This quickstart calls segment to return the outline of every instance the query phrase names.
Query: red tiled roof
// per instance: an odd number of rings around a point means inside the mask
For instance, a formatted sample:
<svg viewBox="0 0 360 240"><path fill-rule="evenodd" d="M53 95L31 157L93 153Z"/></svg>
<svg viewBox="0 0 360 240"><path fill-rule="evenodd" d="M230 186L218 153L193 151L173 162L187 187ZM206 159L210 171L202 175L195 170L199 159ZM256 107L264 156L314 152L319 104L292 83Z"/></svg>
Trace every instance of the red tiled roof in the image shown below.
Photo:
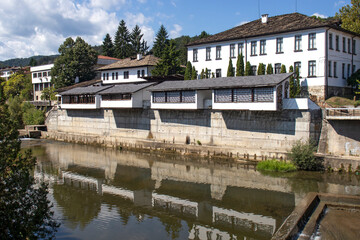
<svg viewBox="0 0 360 240"><path fill-rule="evenodd" d="M98 55L98 58L101 59L115 60L122 60L120 59L111 57L100 55Z"/></svg>

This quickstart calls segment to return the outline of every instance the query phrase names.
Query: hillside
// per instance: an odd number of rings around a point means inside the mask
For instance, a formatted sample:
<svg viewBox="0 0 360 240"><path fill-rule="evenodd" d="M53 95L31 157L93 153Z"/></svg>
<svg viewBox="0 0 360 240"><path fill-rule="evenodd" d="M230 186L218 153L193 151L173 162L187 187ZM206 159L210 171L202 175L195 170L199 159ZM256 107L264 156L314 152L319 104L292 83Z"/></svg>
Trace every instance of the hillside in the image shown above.
<svg viewBox="0 0 360 240"><path fill-rule="evenodd" d="M32 57L37 63L37 65L41 65L53 63L55 59L58 55L51 55L49 56L35 56L27 58L19 58L11 59L3 61L0 61L0 67L6 67L21 66L21 67L25 66L29 66L30 60Z"/></svg>

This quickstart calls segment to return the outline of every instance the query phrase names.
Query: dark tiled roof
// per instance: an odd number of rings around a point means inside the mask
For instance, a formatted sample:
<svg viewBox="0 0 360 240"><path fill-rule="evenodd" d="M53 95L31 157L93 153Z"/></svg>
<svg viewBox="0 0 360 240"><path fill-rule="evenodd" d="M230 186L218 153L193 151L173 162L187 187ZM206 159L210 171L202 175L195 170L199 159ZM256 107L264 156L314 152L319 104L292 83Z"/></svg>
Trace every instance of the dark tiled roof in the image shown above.
<svg viewBox="0 0 360 240"><path fill-rule="evenodd" d="M105 66L98 69L99 71L103 70L120 69L125 68L129 68L145 66L155 66L160 59L152 55L145 55L147 56L143 56L142 59L138 60L137 59L129 58L123 59L119 61Z"/></svg>
<svg viewBox="0 0 360 240"><path fill-rule="evenodd" d="M90 94L95 94L103 90L110 88L113 85L108 86L104 86L100 85L101 86L94 85L90 85L92 86L83 87L79 87L71 89L67 91L61 93L61 95L73 95Z"/></svg>
<svg viewBox="0 0 360 240"><path fill-rule="evenodd" d="M99 83L103 81L100 79L94 79L92 80L82 82L69 86L64 87L57 89L56 88L56 92L61 93L69 90L75 88L80 87L84 87L96 84L97 83Z"/></svg>
<svg viewBox="0 0 360 240"><path fill-rule="evenodd" d="M240 39L244 38L288 32L323 27L330 27L345 31L346 30L340 28L340 20L336 19L332 19L326 20L322 19L318 19L311 17L298 13L290 13L292 14L278 15L280 16L269 17L267 23L262 23L261 18L253 21L233 28L208 37L201 39L195 41L188 44L188 46L196 45L213 42L219 42L223 41Z"/></svg>
<svg viewBox="0 0 360 240"><path fill-rule="evenodd" d="M187 90L204 90L211 89L234 88L238 88L261 87L268 87L275 86L290 77L294 73L284 73L282 74L263 75L253 76L229 77L215 78L196 80L170 81L166 81L159 84L150 88L149 87L149 91L164 91Z"/></svg>
<svg viewBox="0 0 360 240"><path fill-rule="evenodd" d="M101 95L112 94L119 94L130 93L134 93L152 85L156 84L154 83L142 83L140 84L127 84L113 85L113 87L112 87L100 92L99 94Z"/></svg>

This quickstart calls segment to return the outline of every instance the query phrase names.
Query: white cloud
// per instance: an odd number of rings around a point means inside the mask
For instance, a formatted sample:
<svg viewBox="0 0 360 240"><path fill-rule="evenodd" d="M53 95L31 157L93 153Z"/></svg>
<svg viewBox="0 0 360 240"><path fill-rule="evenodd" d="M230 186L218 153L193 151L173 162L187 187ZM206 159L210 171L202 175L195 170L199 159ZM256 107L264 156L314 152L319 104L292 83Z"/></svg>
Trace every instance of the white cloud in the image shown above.
<svg viewBox="0 0 360 240"><path fill-rule="evenodd" d="M145 17L143 13L133 14L128 12L126 13L125 14L125 19L127 26L131 27L131 28L137 24L138 25L142 25L147 24L152 21L152 18L148 17Z"/></svg>
<svg viewBox="0 0 360 240"><path fill-rule="evenodd" d="M174 29L171 30L169 36L171 38L176 38L180 36L180 32L182 31L182 27L180 25L176 24L173 25Z"/></svg>
<svg viewBox="0 0 360 240"><path fill-rule="evenodd" d="M341 0L339 1L334 3L334 7L341 7L345 5L345 1Z"/></svg>
<svg viewBox="0 0 360 240"><path fill-rule="evenodd" d="M171 4L175 7L177 7L176 3L174 2L176 1L171 1Z"/></svg>
<svg viewBox="0 0 360 240"><path fill-rule="evenodd" d="M143 4L147 2L147 0L137 0L138 2Z"/></svg>
<svg viewBox="0 0 360 240"><path fill-rule="evenodd" d="M90 0L89 6L95 8L102 8L107 10L111 9L115 7L115 9L120 9L126 2L126 0ZM137 0L140 2L146 2L146 0Z"/></svg>
<svg viewBox="0 0 360 240"><path fill-rule="evenodd" d="M315 13L311 16L314 16L322 18L328 18L328 16L318 13Z"/></svg>
<svg viewBox="0 0 360 240"><path fill-rule="evenodd" d="M235 25L238 26L248 23L250 21L243 21L237 24Z"/></svg>

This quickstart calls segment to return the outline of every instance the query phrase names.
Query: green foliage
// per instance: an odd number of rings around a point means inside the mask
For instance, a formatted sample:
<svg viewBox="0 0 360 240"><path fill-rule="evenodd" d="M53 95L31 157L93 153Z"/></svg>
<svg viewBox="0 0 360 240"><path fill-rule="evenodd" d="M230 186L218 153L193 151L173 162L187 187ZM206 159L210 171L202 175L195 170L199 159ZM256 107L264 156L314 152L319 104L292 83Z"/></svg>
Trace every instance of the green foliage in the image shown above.
<svg viewBox="0 0 360 240"><path fill-rule="evenodd" d="M340 18L342 23L341 22L341 27L347 30L360 34L360 0L351 0L351 5L347 5L341 8L338 13L336 13L335 17Z"/></svg>
<svg viewBox="0 0 360 240"><path fill-rule="evenodd" d="M106 56L113 57L114 57L114 47L110 34L107 33L103 41L102 48L102 54Z"/></svg>
<svg viewBox="0 0 360 240"><path fill-rule="evenodd" d="M257 74L260 75L265 75L265 65L263 63L259 63Z"/></svg>
<svg viewBox="0 0 360 240"><path fill-rule="evenodd" d="M132 55L141 54L145 55L148 52L149 46L147 46L147 42L143 39L143 35L139 26L137 25L135 25L130 36L131 49L130 54Z"/></svg>
<svg viewBox="0 0 360 240"><path fill-rule="evenodd" d="M233 66L231 58L229 58L229 61L227 73L227 77L233 77L235 75Z"/></svg>
<svg viewBox="0 0 360 240"><path fill-rule="evenodd" d="M52 101L50 100L56 100L56 95L55 97L56 93L55 89L52 85L52 87L46 88L43 89L41 97L41 100L46 100L50 102Z"/></svg>
<svg viewBox="0 0 360 240"><path fill-rule="evenodd" d="M192 65L190 61L188 61L186 67L184 76L184 80L191 80L192 74Z"/></svg>
<svg viewBox="0 0 360 240"><path fill-rule="evenodd" d="M156 36L152 50L152 51L154 55L155 56L160 58L166 45L168 45L169 40L168 37L168 33L166 29L162 24L160 27L160 28L157 33Z"/></svg>
<svg viewBox="0 0 360 240"><path fill-rule="evenodd" d="M4 88L3 90L4 92L5 98L9 99L7 98L18 96L26 100L32 100L33 87L32 85L31 76L20 71L14 74L10 77L8 81L2 83Z"/></svg>
<svg viewBox="0 0 360 240"><path fill-rule="evenodd" d="M294 72L294 69L292 65L289 67L289 73Z"/></svg>
<svg viewBox="0 0 360 240"><path fill-rule="evenodd" d="M282 63L280 73L286 73L286 66L283 64Z"/></svg>
<svg viewBox="0 0 360 240"><path fill-rule="evenodd" d="M239 54L241 55L238 55L236 66L236 76L244 76L244 59L242 53Z"/></svg>
<svg viewBox="0 0 360 240"><path fill-rule="evenodd" d="M52 239L59 226L57 222L53 220L53 213L51 210L51 205L47 198L47 185L44 183L36 185L31 173L35 165L35 158L31 157L31 152L27 151L24 155L20 153L20 142L18 139L18 132L16 126L11 118L6 105L1 100L0 109L0 213L0 239L43 239L45 238Z"/></svg>
<svg viewBox="0 0 360 240"><path fill-rule="evenodd" d="M129 57L131 54L131 48L129 43L130 41L130 34L126 26L126 24L124 20L121 20L119 24L118 28L115 34L114 47L115 51L114 49L115 57L118 58L123 59Z"/></svg>
<svg viewBox="0 0 360 240"><path fill-rule="evenodd" d="M354 89L360 89L360 83L359 85L360 77L360 69L359 69L351 75L347 80L347 84L353 88Z"/></svg>
<svg viewBox="0 0 360 240"><path fill-rule="evenodd" d="M300 170L314 171L323 170L324 166L323 165L323 160L315 156L314 153L317 149L315 144L309 140L309 141L304 142L300 141L298 141L293 145L291 150L289 154L289 157L292 161L297 167Z"/></svg>
<svg viewBox="0 0 360 240"><path fill-rule="evenodd" d="M270 64L267 65L266 74L273 74L273 69L272 64L268 63Z"/></svg>
<svg viewBox="0 0 360 240"><path fill-rule="evenodd" d="M44 124L45 119L45 115L43 111L38 109L36 109L36 107L31 104L27 102L24 102L22 105L22 110L23 114L22 115L23 123L26 125L40 125Z"/></svg>
<svg viewBox="0 0 360 240"><path fill-rule="evenodd" d="M300 68L296 67L295 72L295 91L294 89L295 97L296 97L300 96L301 92L300 79L299 73L299 69Z"/></svg>
<svg viewBox="0 0 360 240"><path fill-rule="evenodd" d="M8 111L11 118L13 122L14 127L17 129L21 129L24 127L23 118L22 100L21 99L19 96L13 96L15 97L10 97L8 100Z"/></svg>
<svg viewBox="0 0 360 240"><path fill-rule="evenodd" d="M37 66L37 61L32 57L31 56L29 63L30 66Z"/></svg>
<svg viewBox="0 0 360 240"><path fill-rule="evenodd" d="M206 67L205 72L205 77L206 79L211 77L210 76L208 69Z"/></svg>
<svg viewBox="0 0 360 240"><path fill-rule="evenodd" d="M180 51L176 50L175 42L171 40L169 43L169 45L165 47L162 57L158 63L157 64L154 70L152 70L152 75L155 76L167 76L175 74L181 73L182 70L180 66L179 56L179 52Z"/></svg>
<svg viewBox="0 0 360 240"><path fill-rule="evenodd" d="M197 78L197 72L194 66L193 65L192 70L191 80L196 80Z"/></svg>
<svg viewBox="0 0 360 240"><path fill-rule="evenodd" d="M200 79L205 79L205 72L203 68L200 75Z"/></svg>
<svg viewBox="0 0 360 240"><path fill-rule="evenodd" d="M296 171L297 169L295 165L291 163L280 161L274 159L272 160L268 160L259 162L256 167L257 170L269 171L282 172L287 172Z"/></svg>
<svg viewBox="0 0 360 240"><path fill-rule="evenodd" d="M245 76L248 76L253 75L251 68L251 65L249 61L246 62L245 72Z"/></svg>
<svg viewBox="0 0 360 240"><path fill-rule="evenodd" d="M59 50L60 55L55 61L54 66L51 70L51 80L54 85L56 89L74 84L75 82L75 78L78 77L80 82L93 79L95 76L94 66L97 62L97 54L95 50L81 38L77 37L75 42L71 37L69 37L60 45Z"/></svg>

